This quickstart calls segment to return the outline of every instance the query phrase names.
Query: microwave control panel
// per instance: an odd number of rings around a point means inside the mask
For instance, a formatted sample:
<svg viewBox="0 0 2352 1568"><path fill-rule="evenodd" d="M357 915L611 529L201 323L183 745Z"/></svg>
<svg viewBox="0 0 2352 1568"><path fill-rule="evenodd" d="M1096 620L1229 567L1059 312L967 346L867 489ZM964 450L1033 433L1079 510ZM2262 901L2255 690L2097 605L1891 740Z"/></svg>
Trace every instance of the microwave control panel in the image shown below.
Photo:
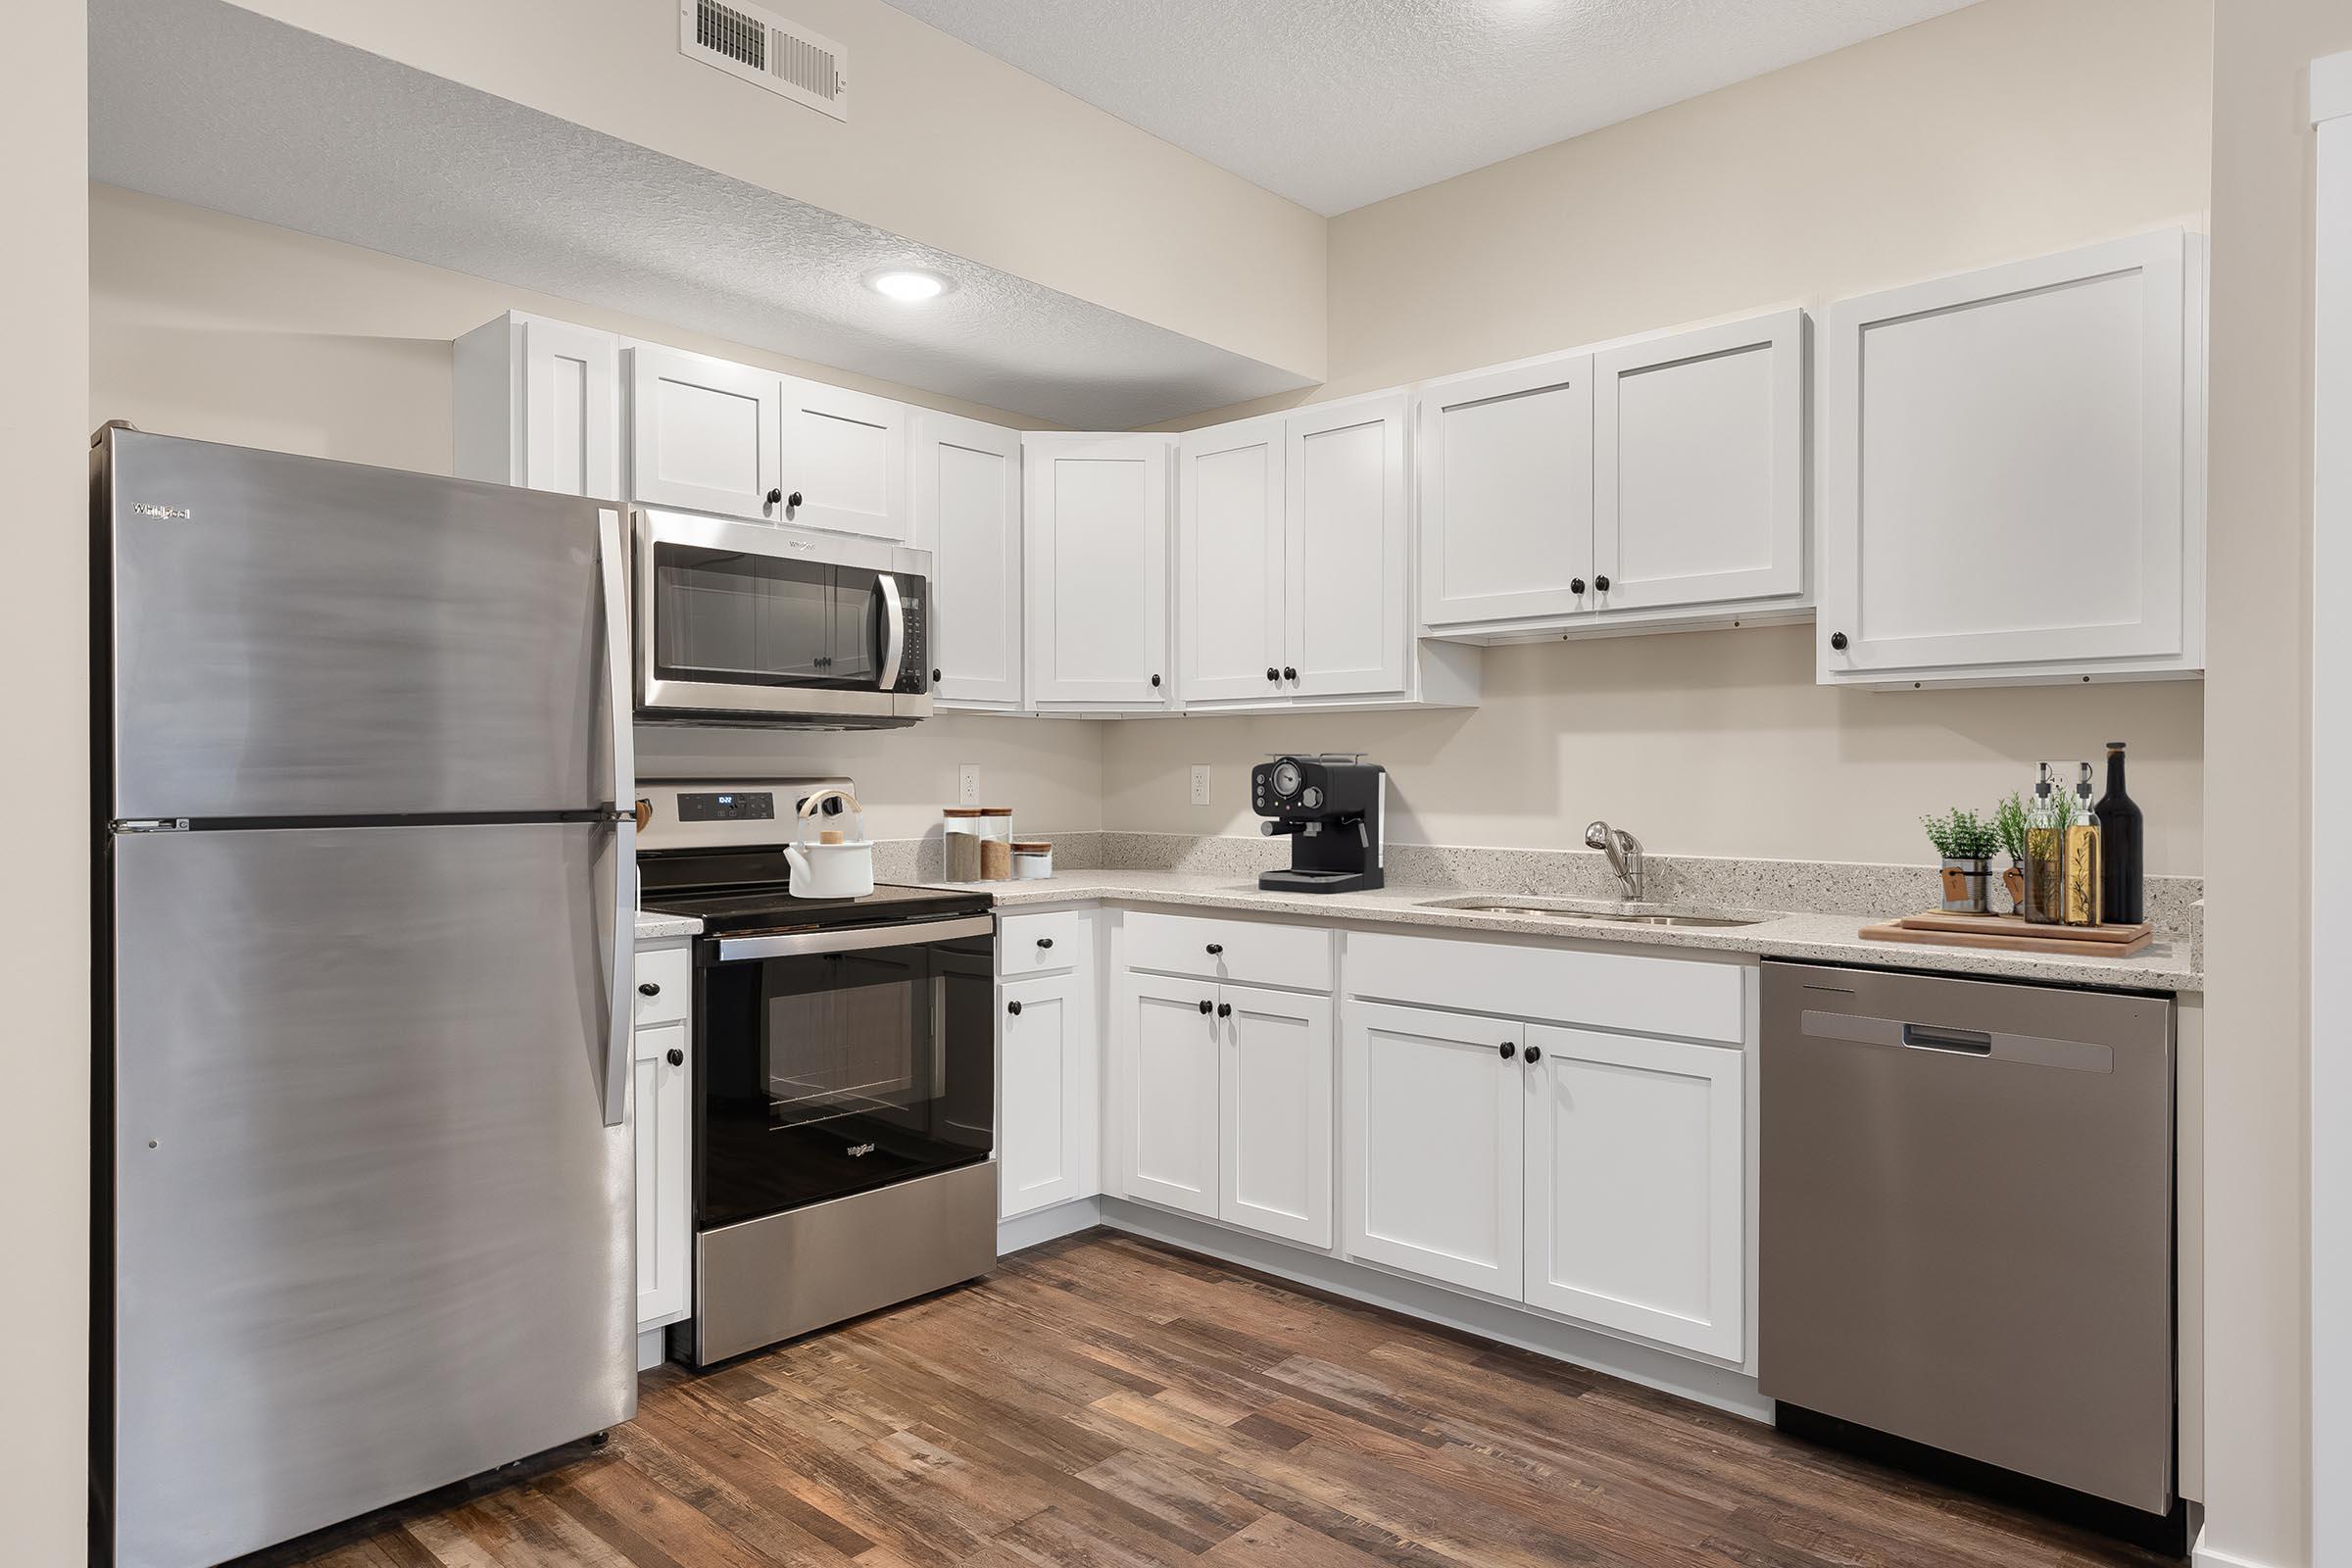
<svg viewBox="0 0 2352 1568"><path fill-rule="evenodd" d="M893 691L904 694L921 694L931 689L927 630L927 608L924 579L918 576L901 576L900 580L904 621L904 638L900 672Z"/></svg>

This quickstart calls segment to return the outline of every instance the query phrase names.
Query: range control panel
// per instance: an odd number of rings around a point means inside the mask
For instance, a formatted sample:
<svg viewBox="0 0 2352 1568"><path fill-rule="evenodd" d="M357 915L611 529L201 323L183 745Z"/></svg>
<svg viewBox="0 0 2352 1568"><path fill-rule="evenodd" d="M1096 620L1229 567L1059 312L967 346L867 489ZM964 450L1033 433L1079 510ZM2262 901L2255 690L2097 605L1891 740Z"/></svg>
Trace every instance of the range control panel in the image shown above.
<svg viewBox="0 0 2352 1568"><path fill-rule="evenodd" d="M772 820L775 815L775 797L770 791L731 792L679 793L676 797L678 821L687 822Z"/></svg>

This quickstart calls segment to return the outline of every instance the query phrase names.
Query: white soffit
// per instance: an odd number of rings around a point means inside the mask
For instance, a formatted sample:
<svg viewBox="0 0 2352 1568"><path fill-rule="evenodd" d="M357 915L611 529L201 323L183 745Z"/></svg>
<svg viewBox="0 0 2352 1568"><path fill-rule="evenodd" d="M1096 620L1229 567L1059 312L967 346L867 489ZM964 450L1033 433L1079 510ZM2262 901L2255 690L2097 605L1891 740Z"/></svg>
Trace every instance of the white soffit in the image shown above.
<svg viewBox="0 0 2352 1568"><path fill-rule="evenodd" d="M828 366L1069 425L1122 427L1151 423L1309 384L1285 370L216 0L91 0L89 44L91 177L135 190L656 320ZM880 297L860 281L877 268L928 268L954 280L954 292L913 309Z"/></svg>
<svg viewBox="0 0 2352 1568"><path fill-rule="evenodd" d="M1317 213L1333 216L1962 8L1973 0L889 0L890 4L1110 114Z"/></svg>

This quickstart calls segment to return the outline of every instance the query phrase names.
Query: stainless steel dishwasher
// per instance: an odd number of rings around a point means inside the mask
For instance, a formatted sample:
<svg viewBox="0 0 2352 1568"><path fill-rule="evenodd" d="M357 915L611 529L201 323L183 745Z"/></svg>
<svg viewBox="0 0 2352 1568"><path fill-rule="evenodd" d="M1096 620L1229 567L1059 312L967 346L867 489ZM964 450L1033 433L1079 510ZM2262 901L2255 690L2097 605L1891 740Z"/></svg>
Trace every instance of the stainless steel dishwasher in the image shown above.
<svg viewBox="0 0 2352 1568"><path fill-rule="evenodd" d="M1768 961L1762 983L1758 1382L1772 1398L2158 1515L2174 1507L2174 1018L2171 999Z"/></svg>

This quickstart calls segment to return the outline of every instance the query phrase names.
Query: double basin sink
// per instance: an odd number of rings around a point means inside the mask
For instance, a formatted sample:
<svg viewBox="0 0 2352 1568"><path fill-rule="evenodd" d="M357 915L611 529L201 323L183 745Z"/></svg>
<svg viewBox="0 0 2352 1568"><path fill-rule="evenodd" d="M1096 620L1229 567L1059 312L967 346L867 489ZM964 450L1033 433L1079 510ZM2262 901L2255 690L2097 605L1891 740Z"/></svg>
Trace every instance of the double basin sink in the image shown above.
<svg viewBox="0 0 2352 1568"><path fill-rule="evenodd" d="M1566 922L1597 922L1622 925L1696 929L1738 928L1761 923L1761 917L1676 911L1635 911L1592 908L1565 902L1485 896L1464 896L1424 902L1423 906L1520 917L1551 919Z"/></svg>

